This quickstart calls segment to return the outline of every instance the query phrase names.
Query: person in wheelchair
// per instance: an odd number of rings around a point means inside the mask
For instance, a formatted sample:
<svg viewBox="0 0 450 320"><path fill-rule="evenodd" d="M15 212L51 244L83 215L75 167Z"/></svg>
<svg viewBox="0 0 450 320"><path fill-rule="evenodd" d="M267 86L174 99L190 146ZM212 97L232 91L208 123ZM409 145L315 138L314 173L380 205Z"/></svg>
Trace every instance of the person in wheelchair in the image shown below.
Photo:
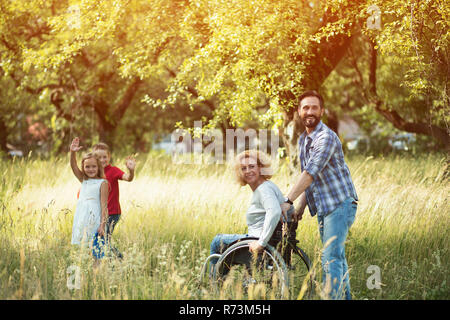
<svg viewBox="0 0 450 320"><path fill-rule="evenodd" d="M254 237L259 239L250 243L249 250L254 253L259 253L269 244L274 245L274 232L277 228L281 241L281 225L280 221L290 222L292 214L294 211L293 205L287 213L287 216L282 216L281 204L285 202L285 198L277 185L270 180L273 174L269 157L263 152L256 150L247 150L237 155L234 166L236 177L241 186L249 185L253 192L251 202L246 214L246 220L248 228L248 234L217 234L213 239L210 246L210 254L220 254L224 252L229 245L243 238ZM212 268L217 262L218 258L212 258L211 262Z"/></svg>

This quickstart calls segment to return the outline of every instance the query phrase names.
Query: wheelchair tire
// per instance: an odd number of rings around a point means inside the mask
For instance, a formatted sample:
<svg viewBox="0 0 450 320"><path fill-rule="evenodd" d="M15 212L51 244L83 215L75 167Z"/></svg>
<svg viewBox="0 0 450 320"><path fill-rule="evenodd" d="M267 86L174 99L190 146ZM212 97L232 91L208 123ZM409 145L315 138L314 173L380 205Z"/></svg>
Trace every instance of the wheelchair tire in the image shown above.
<svg viewBox="0 0 450 320"><path fill-rule="evenodd" d="M236 298L236 292L240 292L254 299L287 299L289 296L289 282L288 271L285 263L279 252L273 247L269 245L255 258L249 250L249 244L257 239L244 239L232 245L225 251L217 262L214 274L214 279L220 288L219 289L226 295L228 290L231 297Z"/></svg>
<svg viewBox="0 0 450 320"><path fill-rule="evenodd" d="M314 285L313 276L310 272L311 268L312 268L310 259L302 249L297 246L292 246L292 252L290 256L290 261L286 263L289 270L290 296L291 299L311 299L313 295L314 291Z"/></svg>

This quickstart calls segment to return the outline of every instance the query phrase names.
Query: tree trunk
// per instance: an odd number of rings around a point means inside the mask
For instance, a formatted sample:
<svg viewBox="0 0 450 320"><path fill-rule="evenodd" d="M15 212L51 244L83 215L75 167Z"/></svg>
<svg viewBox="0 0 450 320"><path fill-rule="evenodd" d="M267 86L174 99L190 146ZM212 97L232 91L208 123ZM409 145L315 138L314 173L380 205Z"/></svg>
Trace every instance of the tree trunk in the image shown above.
<svg viewBox="0 0 450 320"><path fill-rule="evenodd" d="M318 91L321 85L345 55L347 48L351 43L352 38L345 35L336 35L333 37L329 37L329 41L318 43L314 42L310 50L313 54L311 59L308 63L307 75L309 75L302 83L303 90L314 90ZM284 127L281 134L282 139L286 147L286 151L289 157L291 174L298 171L298 138L305 129L299 118L297 109L298 101L294 102L295 107L290 109L283 114L284 122ZM330 127L337 133L337 120L333 113L329 112L328 114ZM293 130L292 134L287 133L288 128L292 126ZM296 99L295 95L291 94L292 99Z"/></svg>
<svg viewBox="0 0 450 320"><path fill-rule="evenodd" d="M300 135L305 129L305 128L300 119L298 112L294 112L291 120L289 120L289 116L285 114L283 115L284 121L284 130L280 130L280 135L284 145L289 162L289 169L291 174L297 171L300 163L299 159L298 140Z"/></svg>
<svg viewBox="0 0 450 320"><path fill-rule="evenodd" d="M376 104L375 110L383 116L387 120L393 124L395 128L406 132L420 134L429 136L440 142L446 149L450 148L450 134L448 130L437 126L430 123L418 122L411 122L405 121L395 110L391 110L380 108L383 103L380 99Z"/></svg>
<svg viewBox="0 0 450 320"><path fill-rule="evenodd" d="M112 149L113 149L114 145L114 138L115 134L116 126L107 125L106 126L104 122L99 120L98 125L98 127L99 141L105 143Z"/></svg>
<svg viewBox="0 0 450 320"><path fill-rule="evenodd" d="M6 153L6 154L8 153L7 142L7 137L8 133L6 125L4 121L3 117L0 116L0 150Z"/></svg>
<svg viewBox="0 0 450 320"><path fill-rule="evenodd" d="M143 81L136 77L133 82L128 87L117 106L112 113L111 109L111 105L102 99L97 99L87 95L85 96L85 100L90 102L98 118L98 132L100 141L106 143L113 150L115 132L126 111L130 106L136 93L143 82Z"/></svg>

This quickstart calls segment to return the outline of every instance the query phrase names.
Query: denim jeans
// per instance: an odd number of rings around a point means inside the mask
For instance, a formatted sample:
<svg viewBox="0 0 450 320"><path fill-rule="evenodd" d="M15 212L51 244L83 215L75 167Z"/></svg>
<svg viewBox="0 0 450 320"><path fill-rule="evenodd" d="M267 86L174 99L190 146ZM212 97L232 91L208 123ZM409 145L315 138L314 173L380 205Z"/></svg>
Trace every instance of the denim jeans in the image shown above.
<svg viewBox="0 0 450 320"><path fill-rule="evenodd" d="M106 225L105 231L106 237L106 242L110 247L111 252L117 257L122 260L123 256L117 248L111 245L111 236L121 216L120 214L115 214L113 215L109 215L108 218Z"/></svg>
<svg viewBox="0 0 450 320"><path fill-rule="evenodd" d="M120 219L121 215L119 214L115 214L113 215L109 215L107 220L105 232L106 234L108 242L117 224Z"/></svg>
<svg viewBox="0 0 450 320"><path fill-rule="evenodd" d="M322 255L323 281L324 288L330 288L330 297L333 299L344 299L351 300L349 275L348 270L348 266L345 255L345 242L349 229L353 223L355 218L357 207L356 201L352 198L348 198L343 202L332 212L325 216L318 216L319 230L321 240L324 247Z"/></svg>
<svg viewBox="0 0 450 320"><path fill-rule="evenodd" d="M250 236L247 234L217 234L213 239L210 246L210 254L220 254L224 252L228 246L230 244L238 240ZM216 264L218 260L218 258L212 258L211 260L211 264Z"/></svg>

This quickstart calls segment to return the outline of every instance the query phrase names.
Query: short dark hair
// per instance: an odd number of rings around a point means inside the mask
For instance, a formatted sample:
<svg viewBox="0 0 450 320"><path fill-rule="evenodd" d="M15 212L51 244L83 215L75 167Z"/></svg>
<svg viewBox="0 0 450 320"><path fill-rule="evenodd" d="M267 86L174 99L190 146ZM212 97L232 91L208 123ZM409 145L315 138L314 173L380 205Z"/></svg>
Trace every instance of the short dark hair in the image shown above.
<svg viewBox="0 0 450 320"><path fill-rule="evenodd" d="M313 90L309 90L307 91L306 91L299 97L298 102L298 107L300 107L300 104L303 99L307 97L314 97L318 98L320 103L320 106L323 110L324 106L324 102L323 98L317 91Z"/></svg>

